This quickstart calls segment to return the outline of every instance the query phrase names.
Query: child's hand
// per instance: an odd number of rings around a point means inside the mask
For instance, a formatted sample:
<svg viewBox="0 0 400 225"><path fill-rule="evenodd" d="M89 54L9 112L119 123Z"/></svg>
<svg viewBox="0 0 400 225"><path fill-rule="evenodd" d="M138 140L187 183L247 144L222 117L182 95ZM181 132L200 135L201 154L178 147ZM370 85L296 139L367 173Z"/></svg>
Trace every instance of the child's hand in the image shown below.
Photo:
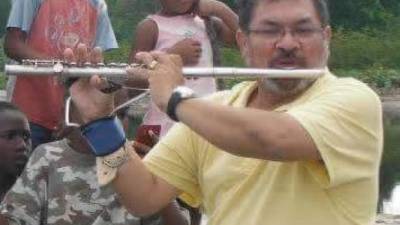
<svg viewBox="0 0 400 225"><path fill-rule="evenodd" d="M169 49L168 52L169 53L177 54L181 56L184 65L196 65L199 61L201 54L202 50L200 42L194 39L190 38L186 38L178 42Z"/></svg>
<svg viewBox="0 0 400 225"><path fill-rule="evenodd" d="M151 149L159 140L159 136L156 135L153 131L149 130L148 133L148 134L151 138L152 142L152 145L150 146L148 146L139 142L135 141L132 144L137 154L142 158L148 153Z"/></svg>
<svg viewBox="0 0 400 225"><path fill-rule="evenodd" d="M219 7L220 3L219 1L213 0L199 0L195 13L201 17L204 17L215 16L215 10Z"/></svg>

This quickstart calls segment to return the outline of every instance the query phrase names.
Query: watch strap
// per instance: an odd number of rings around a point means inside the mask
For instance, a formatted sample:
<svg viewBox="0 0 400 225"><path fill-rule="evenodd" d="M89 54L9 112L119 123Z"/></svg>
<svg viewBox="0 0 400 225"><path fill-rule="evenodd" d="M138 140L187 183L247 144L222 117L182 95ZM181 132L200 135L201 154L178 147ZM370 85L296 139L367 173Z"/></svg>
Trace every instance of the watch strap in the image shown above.
<svg viewBox="0 0 400 225"><path fill-rule="evenodd" d="M195 97L195 94L193 90L187 87L183 86L179 86L174 89L168 102L167 109L167 115L173 120L177 122L179 122L179 120L176 114L176 109L178 105L181 101Z"/></svg>
<svg viewBox="0 0 400 225"><path fill-rule="evenodd" d="M167 109L167 115L173 120L177 122L179 122L179 119L177 118L176 111L177 106L183 99L180 92L173 92L168 102Z"/></svg>

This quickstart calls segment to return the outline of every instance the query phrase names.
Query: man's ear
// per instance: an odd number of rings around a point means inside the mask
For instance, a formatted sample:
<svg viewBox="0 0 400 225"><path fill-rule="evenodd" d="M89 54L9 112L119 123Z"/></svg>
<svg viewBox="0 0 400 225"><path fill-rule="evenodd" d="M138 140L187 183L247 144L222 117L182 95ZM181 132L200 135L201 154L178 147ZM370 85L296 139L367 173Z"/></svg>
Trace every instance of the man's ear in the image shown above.
<svg viewBox="0 0 400 225"><path fill-rule="evenodd" d="M332 36L332 30L331 26L325 26L327 27L323 28L323 34L326 42L327 40L328 44L331 40Z"/></svg>
<svg viewBox="0 0 400 225"><path fill-rule="evenodd" d="M248 37L245 32L243 32L240 28L236 33L236 41L238 46L241 53L242 58L245 60L248 58Z"/></svg>

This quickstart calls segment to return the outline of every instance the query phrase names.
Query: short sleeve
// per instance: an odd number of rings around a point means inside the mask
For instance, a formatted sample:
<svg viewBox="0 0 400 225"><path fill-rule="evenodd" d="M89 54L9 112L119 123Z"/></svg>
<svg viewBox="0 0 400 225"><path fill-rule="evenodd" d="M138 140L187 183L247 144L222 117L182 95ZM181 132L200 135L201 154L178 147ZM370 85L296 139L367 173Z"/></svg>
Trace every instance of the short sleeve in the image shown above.
<svg viewBox="0 0 400 225"><path fill-rule="evenodd" d="M383 140L381 104L377 95L365 85L355 80L351 82L335 81L339 83L330 88L318 97L303 105L294 108L288 111L304 128L311 137L320 152L323 162L307 162L306 165L310 172L321 185L326 188L332 187L357 180L367 179L375 176L378 170L382 151Z"/></svg>
<svg viewBox="0 0 400 225"><path fill-rule="evenodd" d="M5 216L11 225L15 224L22 225L39 225L40 223L42 212L46 196L46 185L47 176L46 172L48 167L48 164L43 154L42 148L38 147L31 156L23 172L11 189L8 191L0 205L0 213Z"/></svg>
<svg viewBox="0 0 400 225"><path fill-rule="evenodd" d="M18 28L20 28L22 31L29 32L33 21L36 15L41 3L41 0L13 0L7 24L7 28L13 27Z"/></svg>
<svg viewBox="0 0 400 225"><path fill-rule="evenodd" d="M174 125L164 138L156 145L144 159L145 164L152 173L161 178L184 193L180 196L184 201L193 206L198 206L201 201L200 187L197 179L198 169L198 157L196 153L197 148L194 139L197 135L186 126L180 123Z"/></svg>
<svg viewBox="0 0 400 225"><path fill-rule="evenodd" d="M110 21L108 13L107 4L103 1L98 4L98 22L96 34L96 41L95 45L96 47L100 47L104 50L114 49L119 47L118 46L117 41Z"/></svg>

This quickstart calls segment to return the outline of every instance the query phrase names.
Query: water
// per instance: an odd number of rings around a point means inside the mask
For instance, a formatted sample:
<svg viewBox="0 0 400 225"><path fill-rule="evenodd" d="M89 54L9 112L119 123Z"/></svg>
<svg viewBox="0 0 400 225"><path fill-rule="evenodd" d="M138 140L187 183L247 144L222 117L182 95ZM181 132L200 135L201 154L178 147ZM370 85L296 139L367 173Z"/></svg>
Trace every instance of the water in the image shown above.
<svg viewBox="0 0 400 225"><path fill-rule="evenodd" d="M395 214L399 215L400 213L400 185L397 185L394 189L391 195L391 199L387 201L383 201L383 213L388 214Z"/></svg>
<svg viewBox="0 0 400 225"><path fill-rule="evenodd" d="M385 137L383 159L381 167L380 182L380 191L381 207L381 211L386 214L393 214L400 215L400 119L395 119L389 120L385 119Z"/></svg>

